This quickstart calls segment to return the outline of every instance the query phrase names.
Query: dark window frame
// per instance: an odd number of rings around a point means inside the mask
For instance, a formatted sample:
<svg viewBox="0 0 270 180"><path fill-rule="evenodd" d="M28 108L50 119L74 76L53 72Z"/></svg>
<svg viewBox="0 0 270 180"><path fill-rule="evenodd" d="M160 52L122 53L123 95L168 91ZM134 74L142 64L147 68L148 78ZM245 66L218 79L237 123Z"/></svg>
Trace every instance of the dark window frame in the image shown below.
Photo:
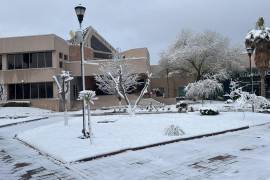
<svg viewBox="0 0 270 180"><path fill-rule="evenodd" d="M0 70L2 70L2 55L0 55Z"/></svg>
<svg viewBox="0 0 270 180"><path fill-rule="evenodd" d="M38 83L27 83L13 84L9 84L8 87L8 98L9 100L24 99L49 99L53 98L53 82L40 82Z"/></svg>
<svg viewBox="0 0 270 180"><path fill-rule="evenodd" d="M61 52L59 52L59 58L62 59L63 59L63 53Z"/></svg>
<svg viewBox="0 0 270 180"><path fill-rule="evenodd" d="M44 68L52 68L52 60L53 62L52 55L53 51L43 51L45 52L40 52L22 53L12 54L8 54L7 57L8 70L21 69L25 69Z"/></svg>
<svg viewBox="0 0 270 180"><path fill-rule="evenodd" d="M64 54L64 60L68 60L68 55Z"/></svg>

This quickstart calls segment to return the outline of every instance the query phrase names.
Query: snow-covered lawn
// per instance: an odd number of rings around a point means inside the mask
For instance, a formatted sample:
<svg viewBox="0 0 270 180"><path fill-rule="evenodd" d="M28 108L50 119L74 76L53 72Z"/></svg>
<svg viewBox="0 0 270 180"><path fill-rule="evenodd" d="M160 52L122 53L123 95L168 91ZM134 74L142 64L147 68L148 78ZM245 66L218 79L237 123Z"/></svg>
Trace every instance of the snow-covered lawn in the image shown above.
<svg viewBox="0 0 270 180"><path fill-rule="evenodd" d="M38 119L48 115L51 111L37 108L21 107L0 107L0 126L16 123L21 122L30 121L34 119Z"/></svg>
<svg viewBox="0 0 270 180"><path fill-rule="evenodd" d="M99 155L124 149L147 145L170 140L185 137L237 128L249 125L255 125L263 123L270 122L270 116L266 114L262 114L246 112L224 112L216 116L202 116L197 112L192 113L170 114L160 114L142 115L130 116L126 115L104 116L98 116L92 117L92 122L94 133L93 143L91 145L89 139L80 139L77 137L81 136L82 124L82 117L71 118L68 127L64 126L63 122L49 125L26 131L18 134L18 138L30 144L43 152L48 154L59 160L66 162L74 161L85 158ZM180 127L186 134L182 136L165 136L165 129L173 124ZM108 123L103 123L106 121L111 121Z"/></svg>

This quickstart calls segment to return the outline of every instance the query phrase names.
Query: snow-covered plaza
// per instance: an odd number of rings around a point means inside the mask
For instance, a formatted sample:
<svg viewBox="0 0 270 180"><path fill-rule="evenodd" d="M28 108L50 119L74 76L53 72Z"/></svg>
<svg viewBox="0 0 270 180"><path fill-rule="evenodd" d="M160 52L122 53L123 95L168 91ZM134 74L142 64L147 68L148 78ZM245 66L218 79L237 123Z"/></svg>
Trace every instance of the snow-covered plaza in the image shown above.
<svg viewBox="0 0 270 180"><path fill-rule="evenodd" d="M91 1L77 2L60 0L33 1L22 1L2 0L0 37L0 180L270 180L270 50L269 1L255 3L247 0L229 1L202 0L197 2L189 1L155 1Z"/></svg>
<svg viewBox="0 0 270 180"><path fill-rule="evenodd" d="M80 139L82 126L81 117L72 118L67 127L61 122L19 133L17 137L21 140L40 150L40 151L53 157L63 162L68 162L77 161L81 159L89 158L112 152L154 144L176 139L194 136L239 128L247 126L252 126L266 123L270 123L270 119L268 114L261 114L245 112L234 112L236 113L225 112L217 116L208 117L202 116L197 112L192 113L180 113L141 115L130 116L128 115L101 116L93 116L92 125L94 135L92 141L91 145L89 139ZM165 135L165 129L171 125L179 126L184 132L184 134L180 136L169 136Z"/></svg>
<svg viewBox="0 0 270 180"><path fill-rule="evenodd" d="M14 179L26 177L36 179L105 179L225 179L266 179L270 177L269 165L270 167L269 134L270 121L269 114L246 112L222 112L215 116L202 116L198 111L185 113L172 112L157 114L117 115L100 115L101 110L97 111L96 115L91 117L93 132L92 143L87 139L81 139L82 119L80 112L68 113L69 124L65 126L62 114L34 108L25 108L24 111L19 111L15 108L1 108L4 117L12 117L29 116L25 123L21 122L12 123L0 129L0 174L2 179ZM199 138L171 143L164 143L173 140L209 134L237 129L236 131L204 138ZM181 128L183 134L176 136L169 136L164 132L171 124ZM28 122L31 117L46 117L46 119ZM220 108L223 104L215 102L211 105ZM194 105L195 110L201 105ZM151 144L154 147L146 147Z"/></svg>

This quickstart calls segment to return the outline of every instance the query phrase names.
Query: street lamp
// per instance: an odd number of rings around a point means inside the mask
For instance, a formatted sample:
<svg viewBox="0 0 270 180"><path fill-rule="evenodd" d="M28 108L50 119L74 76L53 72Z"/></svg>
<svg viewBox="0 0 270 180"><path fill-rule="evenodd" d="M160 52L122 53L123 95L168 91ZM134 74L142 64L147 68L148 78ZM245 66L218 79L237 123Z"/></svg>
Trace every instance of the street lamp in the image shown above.
<svg viewBox="0 0 270 180"><path fill-rule="evenodd" d="M75 7L75 11L78 18L78 19L80 26L80 30L81 28L81 24L83 20L86 9L86 8L80 5L79 5Z"/></svg>
<svg viewBox="0 0 270 180"><path fill-rule="evenodd" d="M80 28L80 33L78 33L80 36L80 49L81 55L80 53L81 63L81 71L82 87L83 92L85 89L85 82L84 65L84 47L83 42L84 42L83 38L82 25L81 25L83 20L86 9L86 8L81 5L79 5L75 7L75 11L79 22ZM85 119L85 102L83 99L82 103L83 119L83 127L82 132L84 137L86 137Z"/></svg>
<svg viewBox="0 0 270 180"><path fill-rule="evenodd" d="M254 92L254 87L253 80L252 65L251 58L254 51L254 48L251 47L247 47L246 50L248 54L249 58L250 72L251 87L252 90L251 91L252 95ZM252 103L252 112L254 112L254 103Z"/></svg>

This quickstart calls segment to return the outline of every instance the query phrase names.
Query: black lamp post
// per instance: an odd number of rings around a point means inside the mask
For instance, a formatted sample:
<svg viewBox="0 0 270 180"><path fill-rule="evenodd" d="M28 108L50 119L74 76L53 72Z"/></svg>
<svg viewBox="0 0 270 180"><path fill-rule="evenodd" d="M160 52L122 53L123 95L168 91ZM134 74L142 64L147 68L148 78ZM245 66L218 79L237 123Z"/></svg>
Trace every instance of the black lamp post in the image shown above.
<svg viewBox="0 0 270 180"><path fill-rule="evenodd" d="M254 48L250 47L249 47L247 48L246 49L246 50L248 54L249 58L249 63L250 67L249 71L250 69L250 74L251 88L251 93L254 93L254 88L253 79L252 66L252 62L251 58L254 51ZM252 112L254 112L254 103L252 103Z"/></svg>
<svg viewBox="0 0 270 180"><path fill-rule="evenodd" d="M75 11L78 18L79 24L80 24L80 28L81 28L81 24L83 20L86 9L84 6L79 5L75 7Z"/></svg>
<svg viewBox="0 0 270 180"><path fill-rule="evenodd" d="M81 72L82 86L82 90L85 90L84 70L83 55L83 49L84 51L83 44L83 37L82 38L81 36L80 46L80 50L81 54L80 52L81 66ZM80 25L81 35L83 36L82 31L82 26L81 26L84 16L86 9L86 8L80 5L79 5L75 7L75 11L78 18L78 19ZM85 104L83 99L82 104L83 120L83 127L82 132L84 137L86 137L85 122L85 106L84 106Z"/></svg>

